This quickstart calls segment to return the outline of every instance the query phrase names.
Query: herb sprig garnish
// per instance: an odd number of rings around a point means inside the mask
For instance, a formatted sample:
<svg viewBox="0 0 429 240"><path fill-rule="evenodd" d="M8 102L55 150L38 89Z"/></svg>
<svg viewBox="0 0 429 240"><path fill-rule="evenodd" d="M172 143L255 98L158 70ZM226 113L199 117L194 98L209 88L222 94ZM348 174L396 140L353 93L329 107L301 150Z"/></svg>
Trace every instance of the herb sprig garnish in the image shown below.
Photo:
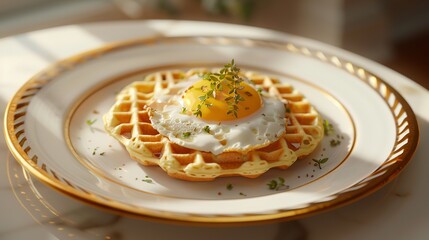
<svg viewBox="0 0 429 240"><path fill-rule="evenodd" d="M324 134L327 135L333 134L335 132L332 124L330 123L329 122L329 121L325 119L323 122Z"/></svg>
<svg viewBox="0 0 429 240"><path fill-rule="evenodd" d="M326 163L329 159L330 158L323 158L321 159L312 159L313 163L314 161L314 166L318 166L320 170L321 168L322 170L322 164Z"/></svg>
<svg viewBox="0 0 429 240"><path fill-rule="evenodd" d="M99 147L95 147L93 150L92 155L95 155Z"/></svg>
<svg viewBox="0 0 429 240"><path fill-rule="evenodd" d="M285 179L281 177L278 177L278 179L274 179L269 182L266 184L270 190L274 190L278 191L282 189L287 189L290 187L287 185L285 185Z"/></svg>
<svg viewBox="0 0 429 240"><path fill-rule="evenodd" d="M191 136L191 132L185 132L181 135L183 135L183 138L189 138Z"/></svg>
<svg viewBox="0 0 429 240"><path fill-rule="evenodd" d="M341 144L341 141L337 139L332 139L330 142L330 146L333 147L334 147Z"/></svg>
<svg viewBox="0 0 429 240"><path fill-rule="evenodd" d="M325 119L323 122L324 134L327 136L335 134L335 132L336 132L334 127L329 121ZM338 139L331 139L330 142L330 146L333 147L337 146L341 144L341 140L339 139L343 139L345 138L341 135L337 134L336 137Z"/></svg>
<svg viewBox="0 0 429 240"><path fill-rule="evenodd" d="M206 80L210 82L210 86L201 88L204 94L199 97L200 102L197 106L193 113L196 117L202 117L202 113L201 108L204 106L208 107L212 106L206 101L210 98L216 98L217 92L223 91L224 86L228 87L228 96L223 100L228 104L228 108L227 115L233 114L237 119L238 115L238 103L245 100L238 90L242 90L244 87L239 84L244 81L239 75L240 70L235 64L234 59L232 59L230 63L226 64L218 73L207 73L203 75L203 80Z"/></svg>
<svg viewBox="0 0 429 240"><path fill-rule="evenodd" d="M99 148L100 147L95 147L93 150L92 155L96 155ZM105 152L101 152L97 155L104 156L105 154Z"/></svg>
<svg viewBox="0 0 429 240"><path fill-rule="evenodd" d="M93 120L88 119L87 118L86 123L88 126L92 126L97 120L98 119L91 119Z"/></svg>
<svg viewBox="0 0 429 240"><path fill-rule="evenodd" d="M211 129L210 128L207 124L203 129L205 132L210 134Z"/></svg>
<svg viewBox="0 0 429 240"><path fill-rule="evenodd" d="M142 181L148 183L153 184L154 182L150 177L146 175L144 179L142 179Z"/></svg>

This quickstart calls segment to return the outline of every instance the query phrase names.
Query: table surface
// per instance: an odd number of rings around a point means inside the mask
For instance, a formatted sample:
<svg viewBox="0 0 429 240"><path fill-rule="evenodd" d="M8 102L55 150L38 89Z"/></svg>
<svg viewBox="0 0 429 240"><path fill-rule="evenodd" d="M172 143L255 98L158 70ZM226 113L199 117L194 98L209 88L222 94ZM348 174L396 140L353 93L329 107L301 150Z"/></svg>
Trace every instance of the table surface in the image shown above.
<svg viewBox="0 0 429 240"><path fill-rule="evenodd" d="M84 205L57 192L42 184L26 173L10 154L2 137L0 141L0 203L0 239L142 239L194 239L382 239L429 239L429 209L426 205L429 201L429 176L426 172L429 167L429 162L425 159L429 146L429 112L425 111L429 102L429 92L411 80L383 66L359 56L331 46L311 40L273 31L249 27L216 23L158 20L156 21L135 21L109 22L66 26L38 31L0 39L0 109L3 116L8 101L19 87L33 75L52 63L80 52L101 46L107 43L133 38L168 35L169 36L192 35L216 35L246 37L279 41L286 39L300 42L305 45L315 46L327 52L333 52L381 76L402 94L412 107L418 119L420 130L420 143L413 159L402 173L393 181L378 191L359 201L344 207L299 220L252 226L228 227L222 228L183 226L151 222L115 215Z"/></svg>

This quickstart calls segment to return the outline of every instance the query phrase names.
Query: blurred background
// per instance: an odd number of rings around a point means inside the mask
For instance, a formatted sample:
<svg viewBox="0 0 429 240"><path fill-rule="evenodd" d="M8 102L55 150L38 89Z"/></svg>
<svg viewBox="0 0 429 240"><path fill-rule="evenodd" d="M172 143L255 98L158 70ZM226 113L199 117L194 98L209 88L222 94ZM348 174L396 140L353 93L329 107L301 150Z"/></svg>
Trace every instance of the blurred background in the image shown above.
<svg viewBox="0 0 429 240"><path fill-rule="evenodd" d="M381 63L403 74L429 89L429 0L246 0L0 0L0 38L35 30L62 25L104 21L139 19L172 19L214 21L247 25L267 28L311 38L346 49Z"/></svg>

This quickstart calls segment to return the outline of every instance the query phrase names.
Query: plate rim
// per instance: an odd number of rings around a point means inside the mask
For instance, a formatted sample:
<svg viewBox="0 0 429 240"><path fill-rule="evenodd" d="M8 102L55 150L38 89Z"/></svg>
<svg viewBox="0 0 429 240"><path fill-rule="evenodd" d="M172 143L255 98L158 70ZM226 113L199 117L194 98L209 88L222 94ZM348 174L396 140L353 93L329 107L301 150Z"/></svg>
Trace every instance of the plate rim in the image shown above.
<svg viewBox="0 0 429 240"><path fill-rule="evenodd" d="M418 145L419 135L417 119L412 109L405 99L396 90L380 77L370 71L343 58L289 41L278 41L266 39L258 39L241 37L195 36L190 35L173 37L159 36L133 39L111 43L83 52L56 62L41 71L29 79L14 95L6 107L4 122L6 143L15 159L29 172L40 181L64 194L90 205L119 214L157 221L167 222L201 224L243 224L289 220L300 218L333 209L358 200L377 190L395 178L412 158ZM262 46L279 48L294 53L309 56L333 65L354 75L367 84L383 98L388 106L394 118L397 132L394 146L390 154L382 164L374 171L357 183L335 194L333 199L311 203L305 207L295 209L283 210L279 209L276 213L264 214L227 215L210 216L195 214L185 214L165 212L141 207L136 208L128 204L113 202L107 198L88 192L84 189L63 181L47 172L46 167L37 165L37 156L28 157L29 146L25 147L26 137L23 129L17 132L14 130L25 122L14 123L25 114L25 110L34 95L39 91L57 75L69 70L74 66L113 51L117 51L124 48L172 40L187 40L196 41L201 44L219 43L219 41L249 44L258 44ZM410 131L401 138L397 137L406 130ZM394 96L393 104L389 103L389 96ZM400 131L398 127L403 126L405 120L408 124ZM405 136L407 142L399 147ZM26 95L29 90L36 92ZM406 113L405 119L399 120ZM394 109L401 108L395 113ZM397 152L402 152L396 156Z"/></svg>

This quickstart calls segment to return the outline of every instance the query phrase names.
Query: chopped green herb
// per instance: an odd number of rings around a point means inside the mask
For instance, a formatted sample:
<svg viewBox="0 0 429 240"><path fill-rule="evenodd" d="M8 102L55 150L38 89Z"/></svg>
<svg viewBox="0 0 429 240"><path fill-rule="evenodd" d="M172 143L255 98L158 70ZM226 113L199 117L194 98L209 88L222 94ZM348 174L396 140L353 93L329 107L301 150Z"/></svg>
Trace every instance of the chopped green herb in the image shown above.
<svg viewBox="0 0 429 240"><path fill-rule="evenodd" d="M330 123L329 122L329 121L325 119L323 122L324 132L325 135L329 135L334 133L334 129L332 124Z"/></svg>
<svg viewBox="0 0 429 240"><path fill-rule="evenodd" d="M228 188L226 189L231 191L233 189L233 185L231 184L227 184L226 188Z"/></svg>
<svg viewBox="0 0 429 240"><path fill-rule="evenodd" d="M98 155L103 156L104 156L105 152L102 152Z"/></svg>
<svg viewBox="0 0 429 240"><path fill-rule="evenodd" d="M211 130L209 126L208 125L204 127L203 130L208 133L210 133Z"/></svg>
<svg viewBox="0 0 429 240"><path fill-rule="evenodd" d="M333 148L334 147L341 144L341 141L337 139L332 139L330 142L330 144Z"/></svg>
<svg viewBox="0 0 429 240"><path fill-rule="evenodd" d="M257 91L261 96L263 89L262 88L258 88Z"/></svg>
<svg viewBox="0 0 429 240"><path fill-rule="evenodd" d="M92 126L97 120L98 119L88 120L90 119L86 120L86 124L89 126Z"/></svg>
<svg viewBox="0 0 429 240"><path fill-rule="evenodd" d="M99 147L97 147L93 149L92 155L95 155L97 150L98 150Z"/></svg>
<svg viewBox="0 0 429 240"><path fill-rule="evenodd" d="M192 113L197 117L202 117L201 105L200 104L196 107L198 108Z"/></svg>
<svg viewBox="0 0 429 240"><path fill-rule="evenodd" d="M278 191L285 188L289 188L289 186L285 185L285 179L281 177L276 178L278 179L274 179L267 183L267 185L270 190L274 190Z"/></svg>
<svg viewBox="0 0 429 240"><path fill-rule="evenodd" d="M246 196L248 195L241 192L238 194L242 196Z"/></svg>
<svg viewBox="0 0 429 240"><path fill-rule="evenodd" d="M267 184L270 190L273 190L277 188L278 186L278 184L276 180L272 180Z"/></svg>
<svg viewBox="0 0 429 240"><path fill-rule="evenodd" d="M153 180L151 179L142 179L143 182L149 183L153 183Z"/></svg>
<svg viewBox="0 0 429 240"><path fill-rule="evenodd" d="M313 163L314 161L314 166L318 166L320 170L321 168L322 170L322 164L326 163L329 159L328 158L324 158L322 159L312 159Z"/></svg>
<svg viewBox="0 0 429 240"><path fill-rule="evenodd" d="M184 138L189 138L191 136L191 132L184 132L183 135Z"/></svg>
<svg viewBox="0 0 429 240"><path fill-rule="evenodd" d="M143 178L142 180L143 182L150 183L152 184L153 182L153 180L149 178L150 177L146 175L144 180Z"/></svg>
<svg viewBox="0 0 429 240"><path fill-rule="evenodd" d="M186 113L187 110L186 107L182 107L182 109L181 113L184 113L182 114Z"/></svg>

